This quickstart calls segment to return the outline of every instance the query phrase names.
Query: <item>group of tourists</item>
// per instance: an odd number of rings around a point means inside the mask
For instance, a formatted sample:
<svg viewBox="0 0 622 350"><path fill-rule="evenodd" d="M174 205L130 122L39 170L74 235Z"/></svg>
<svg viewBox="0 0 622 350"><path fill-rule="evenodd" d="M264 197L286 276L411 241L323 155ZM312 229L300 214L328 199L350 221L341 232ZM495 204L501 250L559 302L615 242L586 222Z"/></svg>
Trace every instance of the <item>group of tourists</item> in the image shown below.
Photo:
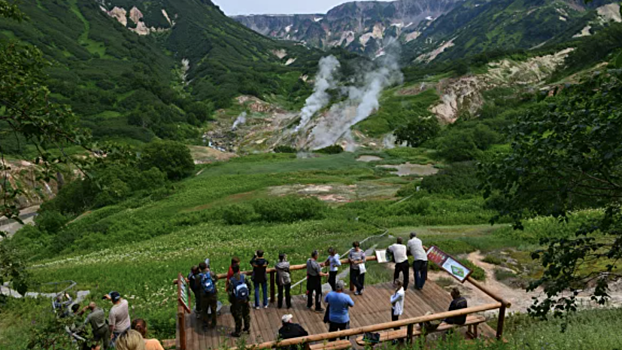
<svg viewBox="0 0 622 350"><path fill-rule="evenodd" d="M100 348L106 350L115 348L118 350L163 350L161 343L156 339L147 339L147 323L142 319L137 319L131 320L129 313L129 305L127 300L121 297L120 293L113 291L101 298L111 301L112 305L107 318L104 310L100 307L95 302L91 302L82 308L78 303L71 304L71 313L62 313L61 317L74 317L74 326L70 329L71 333L77 335L81 342L81 348L84 350L90 350ZM92 339L85 339L81 336L86 334L86 327L90 327L92 336Z"/></svg>
<svg viewBox="0 0 622 350"><path fill-rule="evenodd" d="M320 262L318 250L313 251L306 264L307 308L324 313L324 322L328 323L330 332L349 329L350 322L349 309L355 305L354 299L344 292L345 283L337 278L342 261L334 248L328 248L329 257ZM250 261L252 272L250 279L240 272L240 259L233 256L225 281L225 286L235 324L235 329L230 335L238 338L244 333L250 333L251 281L254 288L254 298L252 306L257 309L268 308L267 281L267 270L270 265L263 250L257 250ZM414 260L412 265L415 282L414 290L423 290L427 276L427 256L421 240L412 232L409 240L405 246L401 237L387 249L388 254L395 263L394 280L395 292L390 299L392 321L397 321L404 311L404 305L409 284L410 269L408 255L413 256ZM217 326L218 301L217 274L211 272L208 259L193 267L187 278L196 300L196 317L202 320L204 331ZM354 295L359 296L365 292L366 255L359 242L353 242L352 247L347 254L347 261L350 266L350 281L355 290ZM285 253L280 253L275 265L278 294L277 308L292 308L291 294L292 280L290 272L290 264ZM293 322L293 315L287 314L282 316L282 326L278 333L281 339L286 339L305 336L309 333L300 325ZM467 307L466 299L460 296L459 291L455 290L451 292L454 299L449 310ZM322 299L322 277L327 277L331 291ZM451 318L444 322L463 324L464 320ZM323 272L323 267L328 267L328 273ZM322 301L326 306L326 310L322 306ZM401 273L403 280L399 279Z"/></svg>

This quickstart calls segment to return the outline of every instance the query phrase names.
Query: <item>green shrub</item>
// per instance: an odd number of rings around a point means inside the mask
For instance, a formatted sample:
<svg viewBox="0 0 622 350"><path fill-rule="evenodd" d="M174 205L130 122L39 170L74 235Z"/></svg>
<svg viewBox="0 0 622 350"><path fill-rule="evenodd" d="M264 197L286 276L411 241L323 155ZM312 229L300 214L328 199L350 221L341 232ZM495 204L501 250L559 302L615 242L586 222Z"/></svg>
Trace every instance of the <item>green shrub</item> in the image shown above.
<svg viewBox="0 0 622 350"><path fill-rule="evenodd" d="M472 271L471 277L476 280L481 281L485 281L486 279L486 272L481 268L477 266L469 260L467 259L458 259L460 263L461 263L466 267Z"/></svg>
<svg viewBox="0 0 622 350"><path fill-rule="evenodd" d="M508 279L517 277L517 275L513 272L505 269L495 268L494 273L495 279L498 281L504 281Z"/></svg>
<svg viewBox="0 0 622 350"><path fill-rule="evenodd" d="M427 141L436 137L441 130L441 128L436 117L434 116L424 118L415 118L407 124L400 127L395 131L396 141L399 144L406 142L409 147L418 147Z"/></svg>
<svg viewBox="0 0 622 350"><path fill-rule="evenodd" d="M140 165L141 169L146 170L156 167L167 175L168 179L173 180L180 180L190 175L194 171L195 167L190 151L186 145L173 141L155 141L144 146L141 156Z"/></svg>
<svg viewBox="0 0 622 350"><path fill-rule="evenodd" d="M436 142L439 155L448 160L454 162L468 161L476 159L481 153L477 146L473 133L467 130L463 130L453 129L452 131L447 133Z"/></svg>
<svg viewBox="0 0 622 350"><path fill-rule="evenodd" d="M320 219L324 217L326 212L326 205L318 199L313 197L307 198L302 198L294 196L289 196L285 197L280 197L258 200L252 204L255 211L259 216L261 220L268 222L291 222L303 220Z"/></svg>
<svg viewBox="0 0 622 350"><path fill-rule="evenodd" d="M436 175L426 177L422 180L421 187L431 193L436 193L449 194L455 196L460 196L479 193L478 187L480 183L477 172L477 167L471 162L466 162L464 163L457 163L446 169L442 170Z"/></svg>
<svg viewBox="0 0 622 350"><path fill-rule="evenodd" d="M395 212L394 210L395 215L424 215L428 214L431 205L429 200L423 199L411 199L406 201L399 204L395 205Z"/></svg>
<svg viewBox="0 0 622 350"><path fill-rule="evenodd" d="M275 146L274 151L276 153L297 153L297 151L295 148L285 145L280 145L276 147Z"/></svg>
<svg viewBox="0 0 622 350"><path fill-rule="evenodd" d="M332 154L339 154L344 152L344 149L339 145L332 145L316 151L318 153L331 155Z"/></svg>
<svg viewBox="0 0 622 350"><path fill-rule="evenodd" d="M43 210L36 216L34 220L37 228L49 234L55 234L60 231L69 220L63 215L60 212L52 210Z"/></svg>
<svg viewBox="0 0 622 350"><path fill-rule="evenodd" d="M503 261L499 258L495 256L491 255L487 255L483 260L484 262L495 265L502 265Z"/></svg>
<svg viewBox="0 0 622 350"><path fill-rule="evenodd" d="M223 209L222 213L222 217L225 222L230 225L241 225L249 223L252 221L254 213L252 209L245 206L235 205L231 205Z"/></svg>

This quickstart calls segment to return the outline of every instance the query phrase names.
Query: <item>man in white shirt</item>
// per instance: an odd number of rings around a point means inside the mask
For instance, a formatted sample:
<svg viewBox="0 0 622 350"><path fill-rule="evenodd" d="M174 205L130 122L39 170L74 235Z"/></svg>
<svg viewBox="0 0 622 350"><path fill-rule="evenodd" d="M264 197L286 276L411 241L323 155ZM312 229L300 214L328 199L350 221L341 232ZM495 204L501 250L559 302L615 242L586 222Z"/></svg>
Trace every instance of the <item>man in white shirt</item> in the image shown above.
<svg viewBox="0 0 622 350"><path fill-rule="evenodd" d="M397 238L397 243L392 245L387 249L392 253L395 263L394 280L398 280L400 273L403 273L403 278L404 280L403 285L406 290L409 284L409 264L407 254L407 247L403 243L403 239L400 237Z"/></svg>
<svg viewBox="0 0 622 350"><path fill-rule="evenodd" d="M415 281L415 290L422 290L427 279L427 275L428 263L427 254L423 247L422 241L416 237L416 233L412 232L410 235L411 239L408 241L407 245L409 254L413 256L414 260L413 265L413 269Z"/></svg>
<svg viewBox="0 0 622 350"><path fill-rule="evenodd" d="M394 280L394 284L396 291L391 297L390 301L392 306L391 315L391 321L395 321L399 320L399 317L403 314L404 308L405 293L404 289L400 280ZM399 330L399 327L396 327L395 330Z"/></svg>
<svg viewBox="0 0 622 350"><path fill-rule="evenodd" d="M339 254L337 254L335 249L331 247L328 251L329 252L329 256L325 262L324 266L329 265L329 277L328 282L334 292L336 289L336 279L338 272L339 268L342 264L341 263Z"/></svg>

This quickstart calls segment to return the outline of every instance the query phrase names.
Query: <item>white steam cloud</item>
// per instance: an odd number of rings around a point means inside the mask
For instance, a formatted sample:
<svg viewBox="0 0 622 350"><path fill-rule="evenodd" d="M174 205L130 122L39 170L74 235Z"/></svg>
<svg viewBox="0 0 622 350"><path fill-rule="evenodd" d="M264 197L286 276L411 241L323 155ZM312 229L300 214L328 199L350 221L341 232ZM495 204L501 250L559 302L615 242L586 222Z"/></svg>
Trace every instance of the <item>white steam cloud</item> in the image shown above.
<svg viewBox="0 0 622 350"><path fill-rule="evenodd" d="M334 78L334 74L340 66L340 62L333 55L324 57L319 61L319 70L316 77L313 94L306 100L305 105L301 111L301 121L295 130L296 132L305 127L309 122L314 114L327 105L330 101L330 96L327 91L336 87L336 81Z"/></svg>
<svg viewBox="0 0 622 350"><path fill-rule="evenodd" d="M400 51L399 43L394 40L387 45L387 53L376 60L377 68L365 74L362 79L363 86L356 87L352 86L347 88L348 100L332 106L327 116L320 121L310 134L307 145L309 149L317 150L335 144L341 137L345 136L345 142L353 142L351 135L347 134L351 127L369 117L373 112L379 108L379 99L383 90L390 85L403 82L403 75L400 69L398 60Z"/></svg>
<svg viewBox="0 0 622 350"><path fill-rule="evenodd" d="M245 123L247 114L246 112L242 112L235 120L231 130L236 130L238 126Z"/></svg>

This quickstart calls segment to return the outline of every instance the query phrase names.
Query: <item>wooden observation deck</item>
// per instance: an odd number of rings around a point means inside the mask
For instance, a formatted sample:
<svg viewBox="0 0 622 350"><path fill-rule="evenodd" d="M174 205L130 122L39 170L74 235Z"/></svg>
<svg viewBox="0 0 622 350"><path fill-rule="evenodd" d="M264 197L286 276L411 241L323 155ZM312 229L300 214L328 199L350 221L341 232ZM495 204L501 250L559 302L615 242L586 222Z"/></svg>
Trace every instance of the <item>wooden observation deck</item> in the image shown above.
<svg viewBox="0 0 622 350"><path fill-rule="evenodd" d="M484 323L477 324L470 335L502 338L505 309L511 304L468 277L465 282L470 283L491 297L491 304L481 305L471 305L466 309L447 312L451 299L449 293L428 279L422 292L413 290L411 285L405 296L404 312L399 321L391 322L391 313L390 296L395 292L392 284L367 285L363 295L356 296L349 292L356 305L350 309L350 330L338 332L328 333L328 325L323 322L324 312L317 312L306 308L306 295L292 296L292 308L277 309L275 301L275 269L267 269L270 276L270 306L266 309L251 309L251 320L250 335L244 335L247 348L256 350L275 348L280 346L304 344L304 348L309 349L309 343L330 342L341 336L351 336L353 349L356 347L353 336L369 332L389 331L398 326L408 330L403 334L408 340L417 335L414 329L416 325L424 321L441 320L447 317L462 315L472 315L482 311L498 310L499 320L496 332ZM221 309L216 329L202 330L202 323L186 305L190 305L188 291L183 277L180 273L176 282L178 286L179 302L177 317L177 327L176 348L182 350L203 350L223 348L236 348L238 339L228 336L234 329L234 321L228 305ZM290 339L276 343L278 330L281 326L281 317L286 314L293 314L295 323L301 324L309 333L309 337ZM291 266L290 270L305 269L305 265ZM368 257L367 262L376 260L375 257ZM433 315L426 316L429 311Z"/></svg>
<svg viewBox="0 0 622 350"><path fill-rule="evenodd" d="M256 344L276 340L278 330L281 326L281 316L290 313L295 317L293 321L300 324L311 334L319 334L328 332L328 325L322 322L324 314L306 308L306 297L302 295L292 296L292 306L289 310L285 308L279 309L272 303L268 309L251 309L251 332L247 339L247 344ZM379 285L367 286L363 295L357 296L351 295L355 303L354 307L350 309L351 328L367 326L391 321L389 300L394 291L391 282ZM216 329L211 329L206 332L202 331L202 321L196 318L194 313L185 315L186 350L201 350L222 348L225 342L229 347L236 347L236 339L228 336L234 329L234 321L227 305L221 311ZM428 281L422 291L415 291L410 288L406 293L406 298L404 314L401 319L423 316L428 312L438 313L446 311L451 301L450 295L435 283ZM491 328L488 333L494 334ZM487 330L479 329L483 333Z"/></svg>

